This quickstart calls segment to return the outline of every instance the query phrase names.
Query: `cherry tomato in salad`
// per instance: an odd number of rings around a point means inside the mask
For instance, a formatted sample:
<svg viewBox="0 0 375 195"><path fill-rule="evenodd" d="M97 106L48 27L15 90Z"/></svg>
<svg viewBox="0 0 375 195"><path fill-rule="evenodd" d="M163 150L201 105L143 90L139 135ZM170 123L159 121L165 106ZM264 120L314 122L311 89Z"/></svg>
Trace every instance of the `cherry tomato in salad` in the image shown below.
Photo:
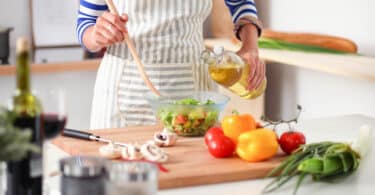
<svg viewBox="0 0 375 195"><path fill-rule="evenodd" d="M286 154L290 154L295 150L301 145L305 144L305 137L303 133L296 131L289 131L284 133L280 136L279 143L281 148Z"/></svg>
<svg viewBox="0 0 375 195"><path fill-rule="evenodd" d="M187 121L187 117L183 116L185 115L179 114L181 115L177 115L175 119L175 124L185 124Z"/></svg>
<svg viewBox="0 0 375 195"><path fill-rule="evenodd" d="M230 138L225 136L221 127L213 127L209 129L205 135L205 140L207 147L208 145L208 150L210 154L217 158L223 158L232 156L235 150L235 144Z"/></svg>

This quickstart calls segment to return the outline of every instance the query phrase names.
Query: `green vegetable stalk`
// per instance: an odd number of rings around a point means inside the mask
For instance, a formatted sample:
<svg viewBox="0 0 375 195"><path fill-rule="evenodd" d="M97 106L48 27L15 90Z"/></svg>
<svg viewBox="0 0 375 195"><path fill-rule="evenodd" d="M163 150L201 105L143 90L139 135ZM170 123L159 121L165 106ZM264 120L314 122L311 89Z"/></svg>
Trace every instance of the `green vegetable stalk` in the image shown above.
<svg viewBox="0 0 375 195"><path fill-rule="evenodd" d="M340 51L325 48L317 46L307 45L301 44L291 43L284 41L266 38L260 38L258 41L259 48L273 49L286 50L294 51L313 52L325 53L336 54L347 54L347 53Z"/></svg>
<svg viewBox="0 0 375 195"><path fill-rule="evenodd" d="M311 175L314 181L328 181L344 177L354 172L358 168L360 161L360 155L347 144L334 142L318 142L320 143L315 143L304 145L283 161L283 163L271 171L268 175L269 177L278 175L274 180L265 187L264 192L270 192L279 188L295 176L299 177L293 194L296 194L299 187L306 175Z"/></svg>

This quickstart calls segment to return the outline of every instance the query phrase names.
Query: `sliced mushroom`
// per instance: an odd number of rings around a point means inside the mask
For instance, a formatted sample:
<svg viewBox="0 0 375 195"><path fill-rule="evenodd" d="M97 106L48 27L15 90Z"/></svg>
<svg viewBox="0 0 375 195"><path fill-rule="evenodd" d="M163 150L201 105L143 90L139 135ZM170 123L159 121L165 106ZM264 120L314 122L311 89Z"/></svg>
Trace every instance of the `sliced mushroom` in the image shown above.
<svg viewBox="0 0 375 195"><path fill-rule="evenodd" d="M153 140L155 144L156 145L160 147L166 147L175 145L177 141L178 137L178 135L174 133L170 132L166 130L162 131L164 132L159 132L154 134Z"/></svg>
<svg viewBox="0 0 375 195"><path fill-rule="evenodd" d="M168 158L167 154L159 147L156 145L152 143L148 142L148 143L142 145L141 148L141 152L144 158L147 160L154 162L158 162L163 163L161 162L166 162Z"/></svg>
<svg viewBox="0 0 375 195"><path fill-rule="evenodd" d="M109 144L102 146L99 149L99 154L104 157L110 159L115 159L121 157L121 148L117 146L112 143L109 143Z"/></svg>
<svg viewBox="0 0 375 195"><path fill-rule="evenodd" d="M128 147L124 147L122 150L121 154L122 158L130 160L139 160L143 158L143 156L139 147L139 146L133 144L129 144Z"/></svg>

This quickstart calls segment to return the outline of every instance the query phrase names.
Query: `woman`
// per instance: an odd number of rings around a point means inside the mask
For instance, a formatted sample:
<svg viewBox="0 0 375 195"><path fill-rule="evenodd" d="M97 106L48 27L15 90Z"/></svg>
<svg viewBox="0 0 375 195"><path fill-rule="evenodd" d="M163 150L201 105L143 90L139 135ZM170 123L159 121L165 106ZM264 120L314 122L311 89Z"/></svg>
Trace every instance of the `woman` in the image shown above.
<svg viewBox="0 0 375 195"><path fill-rule="evenodd" d="M123 41L123 33L128 33L133 40L144 64L148 76L158 90L175 96L182 97L195 89L206 90L206 81L207 75L204 75L203 68L195 65L199 60L200 54L204 48L202 31L203 23L210 12L213 0L113 0L119 12L125 14L118 16L109 13L104 0L80 0L80 8L78 17L77 32L80 43L89 51L97 51L103 48L108 47L98 71L93 98L90 129L111 128L128 126L152 124L155 120L150 107L144 97L148 89L141 79L131 55ZM249 76L249 83L251 88L257 88L265 76L264 64L259 62L257 40L261 30L261 25L257 18L257 12L253 0L225 0L226 4L230 10L236 27L236 35L244 43L238 53L248 64L257 64Z"/></svg>

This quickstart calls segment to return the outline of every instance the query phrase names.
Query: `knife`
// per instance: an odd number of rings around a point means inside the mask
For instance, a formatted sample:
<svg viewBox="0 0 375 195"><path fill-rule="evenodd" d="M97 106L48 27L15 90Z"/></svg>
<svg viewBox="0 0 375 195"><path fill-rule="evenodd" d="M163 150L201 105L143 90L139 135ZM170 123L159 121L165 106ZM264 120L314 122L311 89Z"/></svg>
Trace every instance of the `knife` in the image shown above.
<svg viewBox="0 0 375 195"><path fill-rule="evenodd" d="M62 135L63 136L68 137L85 140L92 141L94 141L106 143L112 143L112 144L124 147L128 147L128 145L124 143L118 142L116 142L112 140L106 139L92 133L82 131L71 129L64 129Z"/></svg>

